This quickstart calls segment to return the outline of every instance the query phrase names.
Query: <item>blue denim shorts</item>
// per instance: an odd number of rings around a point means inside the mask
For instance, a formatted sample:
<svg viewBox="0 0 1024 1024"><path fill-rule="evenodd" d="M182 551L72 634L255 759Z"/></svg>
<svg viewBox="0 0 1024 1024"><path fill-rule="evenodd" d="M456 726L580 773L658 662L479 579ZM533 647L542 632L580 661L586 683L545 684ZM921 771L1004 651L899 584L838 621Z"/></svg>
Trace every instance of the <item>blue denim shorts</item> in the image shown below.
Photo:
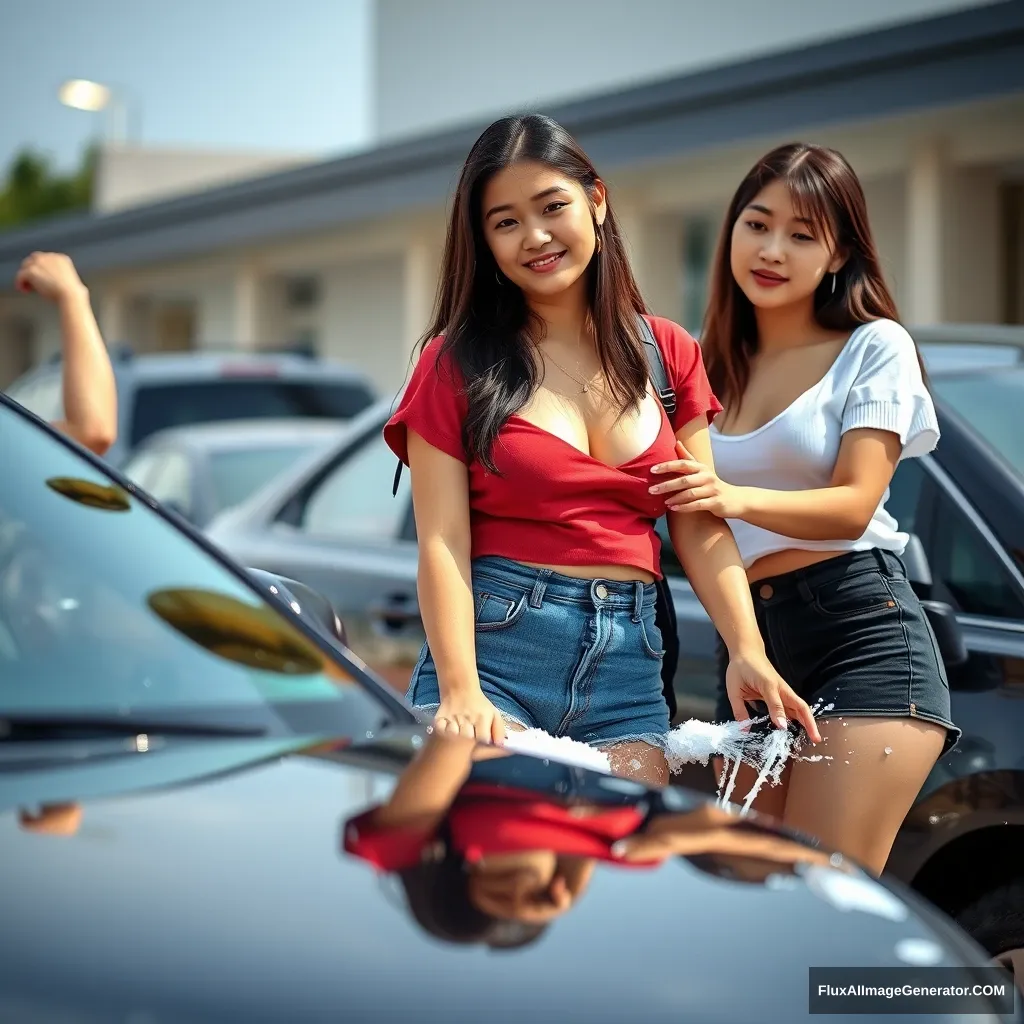
<svg viewBox="0 0 1024 1024"><path fill-rule="evenodd" d="M502 557L486 556L472 560L477 668L482 691L506 721L600 747L638 740L662 747L671 724L661 681L663 650L661 634L655 623L656 587L649 583L573 578L547 569L536 569ZM407 697L415 707L433 713L440 702L436 668L426 643L412 672Z"/></svg>

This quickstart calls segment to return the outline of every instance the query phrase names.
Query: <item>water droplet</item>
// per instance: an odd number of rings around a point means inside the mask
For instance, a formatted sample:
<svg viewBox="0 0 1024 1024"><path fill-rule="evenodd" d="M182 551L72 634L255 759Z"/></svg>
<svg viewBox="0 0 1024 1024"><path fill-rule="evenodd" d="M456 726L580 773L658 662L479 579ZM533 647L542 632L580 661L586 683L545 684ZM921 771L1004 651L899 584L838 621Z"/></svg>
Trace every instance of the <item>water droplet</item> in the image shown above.
<svg viewBox="0 0 1024 1024"><path fill-rule="evenodd" d="M887 756L888 755L892 753L892 748L888 746L884 748L884 752Z"/></svg>

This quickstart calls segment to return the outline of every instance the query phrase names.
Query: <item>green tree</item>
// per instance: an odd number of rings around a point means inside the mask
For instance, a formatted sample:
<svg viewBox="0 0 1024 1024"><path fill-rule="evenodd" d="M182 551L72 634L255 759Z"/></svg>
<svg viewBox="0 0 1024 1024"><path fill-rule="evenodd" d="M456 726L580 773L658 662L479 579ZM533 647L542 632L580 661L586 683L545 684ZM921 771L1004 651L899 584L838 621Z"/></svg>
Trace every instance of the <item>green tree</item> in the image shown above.
<svg viewBox="0 0 1024 1024"><path fill-rule="evenodd" d="M84 153L78 169L69 174L54 173L49 157L28 148L17 153L7 169L0 197L0 231L60 213L86 209L90 206L97 153L95 146L90 146Z"/></svg>

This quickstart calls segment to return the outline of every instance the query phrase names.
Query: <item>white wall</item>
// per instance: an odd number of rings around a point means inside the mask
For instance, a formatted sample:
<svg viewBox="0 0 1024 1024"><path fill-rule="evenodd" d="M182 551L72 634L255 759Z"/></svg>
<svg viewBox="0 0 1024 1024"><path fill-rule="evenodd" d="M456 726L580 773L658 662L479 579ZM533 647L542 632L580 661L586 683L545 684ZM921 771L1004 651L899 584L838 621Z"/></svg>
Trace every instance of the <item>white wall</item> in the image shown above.
<svg viewBox="0 0 1024 1024"><path fill-rule="evenodd" d="M92 205L97 212L107 212L148 203L268 174L307 163L316 158L305 155L254 152L143 148L134 146L106 145L101 149L97 166Z"/></svg>
<svg viewBox="0 0 1024 1024"><path fill-rule="evenodd" d="M469 0L375 0L373 131L380 142L531 106L545 106L553 102L728 63L888 25L986 4L994 0L859 0L855 4L826 0L728 0L711 4L694 0L631 0L621 3L595 3L591 0L519 0L514 4Z"/></svg>
<svg viewBox="0 0 1024 1024"><path fill-rule="evenodd" d="M385 393L397 390L405 379L408 362L408 349L404 337L404 266L402 256L380 257L333 267L323 273L323 299L321 353L326 357L356 365L366 372Z"/></svg>

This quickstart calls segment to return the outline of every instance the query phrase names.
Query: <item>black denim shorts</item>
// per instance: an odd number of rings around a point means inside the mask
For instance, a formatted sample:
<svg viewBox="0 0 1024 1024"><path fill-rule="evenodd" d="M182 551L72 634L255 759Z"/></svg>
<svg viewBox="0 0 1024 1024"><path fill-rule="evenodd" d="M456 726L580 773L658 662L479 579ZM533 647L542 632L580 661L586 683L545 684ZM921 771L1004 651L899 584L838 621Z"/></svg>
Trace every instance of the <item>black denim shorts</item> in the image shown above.
<svg viewBox="0 0 1024 1024"><path fill-rule="evenodd" d="M948 730L943 755L959 741L960 731L951 721L948 680L933 631L906 574L902 561L890 552L874 549L840 555L798 570L757 581L750 586L756 614L769 659L783 678L815 711L816 717L912 717L941 724ZM726 651L719 637L719 687L715 718L720 722L734 719L725 688ZM765 714L764 704L747 704L753 715Z"/></svg>

